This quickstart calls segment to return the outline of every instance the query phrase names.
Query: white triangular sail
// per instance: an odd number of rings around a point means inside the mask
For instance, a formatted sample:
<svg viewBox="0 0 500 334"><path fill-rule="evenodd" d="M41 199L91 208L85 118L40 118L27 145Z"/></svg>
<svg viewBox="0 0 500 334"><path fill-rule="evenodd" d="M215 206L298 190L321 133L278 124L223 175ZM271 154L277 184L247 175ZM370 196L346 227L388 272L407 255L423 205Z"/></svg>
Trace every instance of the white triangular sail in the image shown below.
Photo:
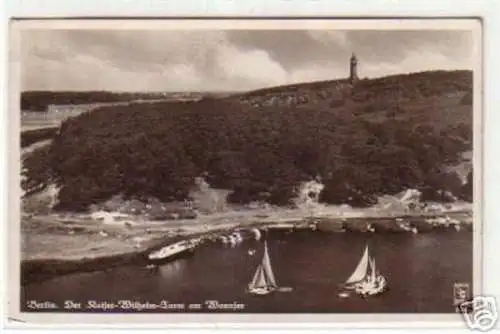
<svg viewBox="0 0 500 334"><path fill-rule="evenodd" d="M377 275L376 270L375 259L372 257L370 257L370 277L372 282L374 282L376 278Z"/></svg>
<svg viewBox="0 0 500 334"><path fill-rule="evenodd" d="M276 280L272 269L267 247L267 242L265 242L264 254L262 260L261 264L259 265L249 286L249 290L260 289L264 289L277 288Z"/></svg>
<svg viewBox="0 0 500 334"><path fill-rule="evenodd" d="M266 280L262 265L259 265L249 286L250 289L261 288L266 287Z"/></svg>
<svg viewBox="0 0 500 334"><path fill-rule="evenodd" d="M272 287L277 287L276 279L275 278L271 265L270 258L268 252L267 243L265 240L265 246L263 259L262 263L262 267L264 272L266 276L268 285Z"/></svg>
<svg viewBox="0 0 500 334"><path fill-rule="evenodd" d="M366 277L369 263L369 255L368 246L366 246L365 250L361 259L353 273L351 275L346 282L346 284L350 284L361 281L362 280Z"/></svg>

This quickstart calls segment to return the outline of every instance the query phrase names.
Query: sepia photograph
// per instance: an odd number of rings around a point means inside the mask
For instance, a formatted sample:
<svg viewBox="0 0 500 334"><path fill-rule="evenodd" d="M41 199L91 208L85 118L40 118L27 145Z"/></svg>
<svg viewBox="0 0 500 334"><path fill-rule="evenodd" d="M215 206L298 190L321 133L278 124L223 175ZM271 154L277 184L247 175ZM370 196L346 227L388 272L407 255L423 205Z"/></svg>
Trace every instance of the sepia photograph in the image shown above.
<svg viewBox="0 0 500 334"><path fill-rule="evenodd" d="M9 264L16 269L9 284L16 291L15 302L18 314L73 313L114 314L209 313L244 314L447 314L458 318L464 307L480 291L481 237L480 200L481 182L481 26L476 20L204 20L110 21L98 20L17 21L11 28L11 106L8 117L20 126L11 130L18 139L11 153L17 205L11 205Z"/></svg>

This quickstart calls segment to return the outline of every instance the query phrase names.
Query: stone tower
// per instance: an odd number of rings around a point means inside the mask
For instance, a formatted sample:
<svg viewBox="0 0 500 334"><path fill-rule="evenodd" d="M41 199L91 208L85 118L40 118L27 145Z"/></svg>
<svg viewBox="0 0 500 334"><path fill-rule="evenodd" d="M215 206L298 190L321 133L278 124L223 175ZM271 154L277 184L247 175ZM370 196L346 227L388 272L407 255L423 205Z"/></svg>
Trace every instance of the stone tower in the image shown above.
<svg viewBox="0 0 500 334"><path fill-rule="evenodd" d="M358 80L357 67L358 61L356 55L353 53L350 59L350 72L349 81L352 83L356 82Z"/></svg>

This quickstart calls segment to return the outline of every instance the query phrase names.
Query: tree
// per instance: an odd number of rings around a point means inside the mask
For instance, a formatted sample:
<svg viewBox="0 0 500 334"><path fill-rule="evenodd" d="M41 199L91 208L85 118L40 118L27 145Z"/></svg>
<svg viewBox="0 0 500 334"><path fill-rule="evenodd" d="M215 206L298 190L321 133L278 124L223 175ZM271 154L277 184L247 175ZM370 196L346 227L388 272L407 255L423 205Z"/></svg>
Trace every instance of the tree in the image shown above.
<svg viewBox="0 0 500 334"><path fill-rule="evenodd" d="M471 170L468 174L467 176L466 183L463 185L461 193L461 198L470 202L472 202L473 198L473 170Z"/></svg>

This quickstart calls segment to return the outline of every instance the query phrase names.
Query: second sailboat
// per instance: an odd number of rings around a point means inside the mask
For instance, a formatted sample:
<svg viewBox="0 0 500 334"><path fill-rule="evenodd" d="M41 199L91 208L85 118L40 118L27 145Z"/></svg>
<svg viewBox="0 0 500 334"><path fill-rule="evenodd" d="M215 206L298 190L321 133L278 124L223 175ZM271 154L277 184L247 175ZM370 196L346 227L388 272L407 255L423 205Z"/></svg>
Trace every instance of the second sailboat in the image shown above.
<svg viewBox="0 0 500 334"><path fill-rule="evenodd" d="M278 289L278 286L272 269L267 246L267 241L264 241L264 254L261 262L257 268L252 280L248 287L248 292L253 294L260 295L265 295L270 293Z"/></svg>

